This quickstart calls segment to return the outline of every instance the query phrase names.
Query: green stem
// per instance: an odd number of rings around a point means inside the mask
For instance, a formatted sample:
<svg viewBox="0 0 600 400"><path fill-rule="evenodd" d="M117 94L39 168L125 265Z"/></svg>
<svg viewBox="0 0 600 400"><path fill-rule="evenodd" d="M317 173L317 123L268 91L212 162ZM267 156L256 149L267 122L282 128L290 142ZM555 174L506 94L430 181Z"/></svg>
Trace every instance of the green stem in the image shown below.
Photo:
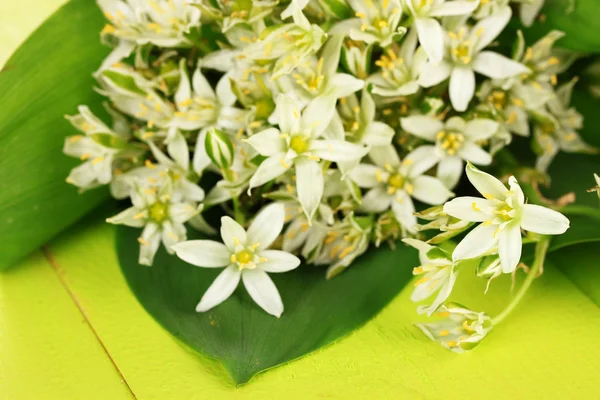
<svg viewBox="0 0 600 400"><path fill-rule="evenodd" d="M232 200L234 209L234 217L236 221L237 222L242 226L246 225L245 224L245 217L242 211L240 202L238 198L233 196Z"/></svg>
<svg viewBox="0 0 600 400"><path fill-rule="evenodd" d="M513 310L518 304L525 294L540 271L543 267L550 242L550 238L546 236L540 239L535 248L535 257L534 262L525 280L519 289L519 291L509 304L502 312L492 319L492 324L496 325L504 320Z"/></svg>

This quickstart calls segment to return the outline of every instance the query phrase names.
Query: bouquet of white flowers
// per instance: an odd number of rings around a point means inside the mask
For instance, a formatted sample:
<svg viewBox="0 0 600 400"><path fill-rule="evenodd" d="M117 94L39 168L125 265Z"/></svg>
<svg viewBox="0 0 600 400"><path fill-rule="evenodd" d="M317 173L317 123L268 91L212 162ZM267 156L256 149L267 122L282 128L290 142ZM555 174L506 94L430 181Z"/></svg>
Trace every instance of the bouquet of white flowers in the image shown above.
<svg viewBox="0 0 600 400"><path fill-rule="evenodd" d="M113 124L106 124L84 105L69 120L82 134L66 138L64 153L83 161L66 180L84 191L108 184L113 198L130 200L132 206L106 221L143 229L139 237L139 263L150 266L160 245L186 262L202 268L224 268L201 298L196 310L203 313L225 301L242 281L251 298L268 313L278 317L285 311L282 299L268 273L282 273L306 264L325 265L324 279L338 276L371 247L393 245L399 239L418 250L420 261L412 301L431 300L417 312L444 318L439 322L418 324L425 334L458 353L471 348L511 311L537 275L541 274L551 235L561 235L570 227L569 219L541 195L537 184L549 181L548 170L558 152L599 153L578 135L584 119L570 103L576 81L567 72L580 55L552 48L564 33L552 31L533 43L527 43L522 32L507 27L516 11L525 26L532 25L544 1L472 0L293 0L287 4L276 1L184 0L98 0L107 20L101 39L115 48L94 74ZM494 318L447 301L461 270L475 265L478 276L489 280L524 268L528 276L505 311ZM530 167L519 166L510 145L513 140L531 143L536 155ZM219 229L221 240L186 240L188 228L212 235ZM523 245L534 244L536 253L526 260L522 255ZM498 39L507 28L517 33L513 40ZM214 213L221 214L220 225L207 222Z"/></svg>

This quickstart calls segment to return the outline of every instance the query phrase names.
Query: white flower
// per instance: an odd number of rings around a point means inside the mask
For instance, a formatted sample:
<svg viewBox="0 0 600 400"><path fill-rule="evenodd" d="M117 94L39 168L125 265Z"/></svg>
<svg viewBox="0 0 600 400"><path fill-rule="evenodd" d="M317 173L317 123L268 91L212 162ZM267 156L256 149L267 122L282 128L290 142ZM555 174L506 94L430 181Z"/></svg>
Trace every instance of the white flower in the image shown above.
<svg viewBox="0 0 600 400"><path fill-rule="evenodd" d="M144 227L142 234L138 239L140 244L139 263L143 265L151 265L161 240L168 252L172 253L171 246L186 239L186 229L184 224L201 211L201 207L196 207L192 202L186 202L180 197L172 193L171 185L167 183L161 187L156 186L148 187L136 187L131 194L131 200L134 205L106 221L115 224L121 224L133 227Z"/></svg>
<svg viewBox="0 0 600 400"><path fill-rule="evenodd" d="M561 150L567 152L578 152L594 154L599 152L599 150L583 141L577 131L583 127L583 116L573 108L569 106L571 99L573 88L577 80L575 79L558 88L555 93L555 97L547 102L547 111L543 109L534 111L534 118L537 120L534 129L534 137L538 145L538 150L540 154L536 162L536 168L545 173L556 155Z"/></svg>
<svg viewBox="0 0 600 400"><path fill-rule="evenodd" d="M275 60L271 77L273 81L284 75L289 73L307 58L315 54L320 48L326 39L327 35L321 28L314 24L311 24L298 7L294 7L293 14L293 23L283 25L269 32L267 36L255 42L250 44L245 48L240 56L254 60Z"/></svg>
<svg viewBox="0 0 600 400"><path fill-rule="evenodd" d="M191 83L185 68L185 60L181 60L180 67L181 78L178 90L175 94L175 103L177 108L171 126L185 130L195 130L208 127L215 127L236 132L245 126L246 111L233 107L237 99L231 88L230 77L227 73L219 80L214 90L202 73L199 66L194 72Z"/></svg>
<svg viewBox="0 0 600 400"><path fill-rule="evenodd" d="M443 203L453 195L438 179L422 174L435 164L435 158L432 162L427 150L418 149L408 154L402 162L394 147L390 146L374 147L370 153L370 157L375 164L360 164L349 172L349 176L359 187L371 189L363 196L362 209L368 212L383 212L391 208L397 220L410 232L416 232L416 223L415 208L411 197L428 204L434 205Z"/></svg>
<svg viewBox="0 0 600 400"><path fill-rule="evenodd" d="M310 261L317 265L329 265L326 274L326 278L330 279L336 276L345 270L357 257L361 255L368 249L374 221L370 217L360 216L356 216L350 213L344 220L327 229L327 233L323 240L323 244L315 258Z"/></svg>
<svg viewBox="0 0 600 400"><path fill-rule="evenodd" d="M496 246L504 273L511 273L517 266L521 257L522 245L521 229L544 235L556 235L564 233L569 227L569 220L559 212L535 204L525 204L524 194L515 178L510 176L509 183L509 191L501 181L486 173L481 171L469 163L466 169L467 177L473 185L484 197L460 197L452 200L444 205L444 212L454 217L473 222L483 222L464 237L453 252L453 260L476 258L486 253Z"/></svg>
<svg viewBox="0 0 600 400"><path fill-rule="evenodd" d="M491 155L481 148L480 142L488 139L498 131L498 123L488 119L476 119L466 122L461 117L452 117L444 123L430 116L420 115L415 115L401 119L402 128L406 131L425 140L435 142L436 146L420 146L430 151L429 157L434 158L439 164L437 171L438 178L450 189L454 188L458 182L463 171L463 159L479 165L489 165L492 160Z"/></svg>
<svg viewBox="0 0 600 400"><path fill-rule="evenodd" d="M67 155L80 158L84 163L73 169L68 176L67 181L83 190L90 189L102 185L110 183L113 178L113 161L115 156L125 148L128 135L124 133L119 134L108 127L100 120L85 106L80 106L78 110L80 114L66 117L76 129L81 131L86 135L77 135L66 138L63 151Z"/></svg>
<svg viewBox="0 0 600 400"><path fill-rule="evenodd" d="M501 81L486 80L481 86L478 92L478 97L482 103L476 110L490 113L496 120L501 122L504 127L510 131L521 136L530 136L530 131L528 110L538 107L538 102L533 103L529 101L525 102L520 89L524 86L520 84L514 84L509 88L505 87L505 82Z"/></svg>
<svg viewBox="0 0 600 400"><path fill-rule="evenodd" d="M351 39L357 41L363 41L368 44L378 43L382 47L388 47L393 41L402 37L407 29L399 25L402 15L402 7L399 0L375 0L371 1L357 0L346 0L354 11L357 18L345 20L337 24L332 28L332 32L339 33L344 33L348 32Z"/></svg>
<svg viewBox="0 0 600 400"><path fill-rule="evenodd" d="M226 0L218 0L214 2L208 1L201 1L199 7L202 11L202 19L208 19L215 20L219 22L221 26L221 31L225 33L238 24L253 24L267 17L278 3L278 1L274 0L232 1Z"/></svg>
<svg viewBox="0 0 600 400"><path fill-rule="evenodd" d="M415 51L416 43L416 37L409 35L404 41L397 53L393 48L389 48L381 56L379 60L375 61L375 65L380 67L381 71L369 77L368 82L373 84L372 93L384 97L388 97L407 96L416 93L419 89L418 79L421 69L427 58L426 54L421 48Z"/></svg>
<svg viewBox="0 0 600 400"><path fill-rule="evenodd" d="M446 301L452 290L458 275L459 262L453 261L450 255L441 249L430 245L422 241L408 238L403 240L403 242L413 247L419 251L419 257L421 265L413 269L413 275L426 274L415 282L415 288L411 296L412 302L420 302L430 297L437 292L437 295L431 305L427 306L419 306L416 311L420 314L426 313L429 317Z"/></svg>
<svg viewBox="0 0 600 400"><path fill-rule="evenodd" d="M479 4L479 1L471 1L459 0L455 1L437 0L405 0L406 5L414 19L414 25L418 34L419 41L427 54L431 62L435 64L441 62L444 55L444 46L445 34L444 30L436 18L448 16L465 15L469 14L475 10Z"/></svg>
<svg viewBox="0 0 600 400"><path fill-rule="evenodd" d="M335 111L335 97L332 92L311 101L301 113L295 102L289 96L279 95L277 102L277 108L279 115L279 129L270 128L251 136L246 141L260 154L267 157L260 165L250 181L250 189L260 186L280 176L294 167L296 175L296 186L299 200L308 219L311 220L321 200L324 185L322 168L319 163L320 159L338 162L351 161L362 158L367 152L368 148L341 140L319 139L327 128Z"/></svg>
<svg viewBox="0 0 600 400"><path fill-rule="evenodd" d="M443 346L457 353L462 353L475 347L487 334L492 328L492 323L491 318L482 312L475 312L458 305L452 304L441 306L438 315L445 319L439 322L414 324L427 336L432 340L439 342Z"/></svg>
<svg viewBox="0 0 600 400"><path fill-rule="evenodd" d="M178 257L189 263L200 267L213 268L226 267L215 280L203 296L196 309L199 312L205 312L221 303L232 295L241 280L254 301L269 314L280 317L283 311L283 304L278 291L266 272L278 273L292 270L299 266L300 260L295 256L286 252L268 249L281 232L284 222L284 206L277 203L273 203L261 210L247 231L229 217L222 217L221 222L221 236L225 244L208 240L192 240L172 246Z"/></svg>
<svg viewBox="0 0 600 400"><path fill-rule="evenodd" d="M475 92L475 71L493 79L500 79L530 72L528 68L495 52L487 51L481 51L486 47L499 35L510 19L511 9L507 7L497 13L480 21L472 29L462 26L457 31L448 33L449 39L447 43L444 60L438 63L429 62L423 66L419 82L422 87L432 87L450 78L450 84L449 89L451 102L455 110L461 112L466 110Z"/></svg>
<svg viewBox="0 0 600 400"><path fill-rule="evenodd" d="M194 0L155 0L151 1L117 0L97 0L100 6L109 22L102 31L103 38L114 37L119 39L119 44L107 58L103 64L102 69L109 67L130 55L136 45L144 45L150 43L162 47L188 47L192 44L186 36L192 27L200 27L200 10L194 5L199 3Z"/></svg>
<svg viewBox="0 0 600 400"><path fill-rule="evenodd" d="M313 57L309 58L306 63L300 64L295 70L291 77L299 89L299 95L308 100L331 91L335 91L336 98L339 98L348 96L364 87L364 81L360 80L349 74L336 72L338 68L343 37L342 35L333 35L328 40L322 50L321 56L318 60Z"/></svg>

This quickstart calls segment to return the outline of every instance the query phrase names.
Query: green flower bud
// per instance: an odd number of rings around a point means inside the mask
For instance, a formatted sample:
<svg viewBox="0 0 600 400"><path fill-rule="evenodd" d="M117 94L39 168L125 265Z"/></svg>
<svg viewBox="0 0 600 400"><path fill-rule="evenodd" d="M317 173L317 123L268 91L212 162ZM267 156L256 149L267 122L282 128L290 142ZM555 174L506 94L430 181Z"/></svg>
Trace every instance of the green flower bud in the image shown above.
<svg viewBox="0 0 600 400"><path fill-rule="evenodd" d="M233 162L234 155L233 144L227 135L223 132L217 129L211 129L206 136L204 145L205 145L206 152L213 163L219 168L223 170L226 170L230 168Z"/></svg>

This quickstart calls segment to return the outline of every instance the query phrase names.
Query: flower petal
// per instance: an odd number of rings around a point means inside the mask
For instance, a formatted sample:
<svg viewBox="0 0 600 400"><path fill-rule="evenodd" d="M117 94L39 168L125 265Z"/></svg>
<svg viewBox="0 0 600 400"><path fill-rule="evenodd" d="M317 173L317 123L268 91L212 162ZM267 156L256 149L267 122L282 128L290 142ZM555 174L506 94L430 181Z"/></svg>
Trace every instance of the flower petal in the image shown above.
<svg viewBox="0 0 600 400"><path fill-rule="evenodd" d="M231 296L239 284L241 274L238 268L234 266L227 266L217 277L205 293L196 308L196 312L204 312L209 310L221 303Z"/></svg>
<svg viewBox="0 0 600 400"><path fill-rule="evenodd" d="M409 195L405 191L401 191L396 194L396 198L392 202L392 210L398 222L403 225L403 227L412 233L416 233L416 228L417 220L414 214L415 210L413 202Z"/></svg>
<svg viewBox="0 0 600 400"><path fill-rule="evenodd" d="M463 159L471 162L478 165L487 165L491 164L492 160L492 156L476 144L473 142L465 142L461 148L459 149L458 153Z"/></svg>
<svg viewBox="0 0 600 400"><path fill-rule="evenodd" d="M279 130L275 128L269 128L251 136L245 140L248 143L260 154L268 157L276 154L285 152L285 142L281 139Z"/></svg>
<svg viewBox="0 0 600 400"><path fill-rule="evenodd" d="M272 156L271 156L263 161L255 172L250 180L249 185L250 189L260 186L284 174L291 166L290 161L285 159L285 153L278 153Z"/></svg>
<svg viewBox="0 0 600 400"><path fill-rule="evenodd" d="M475 119L470 121L465 124L464 134L471 140L482 140L487 139L494 135L497 132L499 125L498 123L492 120L488 119Z"/></svg>
<svg viewBox="0 0 600 400"><path fill-rule="evenodd" d="M530 71L526 66L497 53L489 51L483 51L474 59L472 67L477 72L493 79L502 79L525 73L529 73Z"/></svg>
<svg viewBox="0 0 600 400"><path fill-rule="evenodd" d="M130 207L116 215L112 217L107 219L106 222L114 224L120 224L128 226L142 228L146 223L146 218L139 218L145 212L135 207Z"/></svg>
<svg viewBox="0 0 600 400"><path fill-rule="evenodd" d="M268 313L279 318L284 310L283 304L279 293L276 287L267 273L259 269L255 269L253 270L245 270L242 275L242 279L245 287L249 294L256 303Z"/></svg>
<svg viewBox="0 0 600 400"><path fill-rule="evenodd" d="M394 129L388 125L382 122L374 121L369 125L362 142L370 146L385 146L390 144L392 140L395 133Z"/></svg>
<svg viewBox="0 0 600 400"><path fill-rule="evenodd" d="M488 225L480 224L466 235L454 250L452 256L454 261L479 257L497 244L497 240L495 237L495 233L498 228L498 225Z"/></svg>
<svg viewBox="0 0 600 400"><path fill-rule="evenodd" d="M504 200L508 194L508 190L505 185L493 176L478 169L470 163L466 166L466 173L469 180L478 192L487 198L495 198Z"/></svg>
<svg viewBox="0 0 600 400"><path fill-rule="evenodd" d="M419 41L427 54L431 63L438 63L442 60L444 53L444 30L438 21L433 18L416 18L414 22L417 30Z"/></svg>
<svg viewBox="0 0 600 400"><path fill-rule="evenodd" d="M359 160L369 152L369 148L361 145L339 140L328 140L323 139L319 140L312 140L310 147L310 152L317 157L327 160L337 162L343 162Z"/></svg>
<svg viewBox="0 0 600 400"><path fill-rule="evenodd" d="M221 218L221 226L220 233L223 241L232 254L237 251L238 245L245 246L248 244L247 236L246 232L243 227L229 216L225 216Z"/></svg>
<svg viewBox="0 0 600 400"><path fill-rule="evenodd" d="M491 219L490 214L495 210L495 206L492 201L478 197L463 196L453 199L445 204L443 208L444 212L453 217L463 220L473 222L482 222Z"/></svg>
<svg viewBox="0 0 600 400"><path fill-rule="evenodd" d="M363 88L365 84L363 80L355 78L355 77L349 74L341 73L336 73L331 80L331 84L336 87L336 92L335 97L338 98L346 97Z"/></svg>
<svg viewBox="0 0 600 400"><path fill-rule="evenodd" d="M394 197L388 194L383 187L377 187L370 190L364 195L361 207L364 211L371 212L381 212L385 211L389 209Z"/></svg>
<svg viewBox="0 0 600 400"><path fill-rule="evenodd" d="M373 165L367 164L359 164L349 172L348 176L361 188L372 188L381 185L380 179L384 176L388 177L387 176L387 172L385 172L380 168Z"/></svg>
<svg viewBox="0 0 600 400"><path fill-rule="evenodd" d="M435 205L442 204L453 195L440 180L430 176L422 175L413 180L413 189L411 196L418 200L431 205Z"/></svg>
<svg viewBox="0 0 600 400"><path fill-rule="evenodd" d="M278 122L281 132L289 134L294 133L298 133L300 130L300 109L292 97L281 94L277 97L276 106L278 114Z"/></svg>
<svg viewBox="0 0 600 400"><path fill-rule="evenodd" d="M231 251L223 244L215 241L207 240L192 240L190 241L181 242L172 246L171 249L175 251L178 257L191 264L199 267L212 268L224 267L230 263Z"/></svg>
<svg viewBox="0 0 600 400"><path fill-rule="evenodd" d="M311 132L311 134L314 138L319 137L328 126L336 110L335 107L336 100L335 91L331 91L312 100L306 107L302 113L301 120L300 122L302 130Z"/></svg>
<svg viewBox="0 0 600 400"><path fill-rule="evenodd" d="M292 270L296 268L300 265L300 259L294 255L289 253L285 251L273 250L267 250L260 253L259 256L267 259L267 261L262 262L257 266L261 269L267 272L275 273L284 272Z"/></svg>
<svg viewBox="0 0 600 400"><path fill-rule="evenodd" d="M530 204L524 204L522 212L521 226L524 230L547 235L556 235L564 233L569 228L570 224L569 219L559 212L538 205Z"/></svg>
<svg viewBox="0 0 600 400"><path fill-rule="evenodd" d="M152 265L154 257L157 251L160 244L161 237L157 224L151 223L146 225L140 237L140 249L138 262L142 265Z"/></svg>
<svg viewBox="0 0 600 400"><path fill-rule="evenodd" d="M423 87L428 88L436 85L444 81L450 77L452 70L452 65L445 61L442 61L438 63L426 62L422 67L421 73L419 77L419 84Z"/></svg>
<svg viewBox="0 0 600 400"><path fill-rule="evenodd" d="M455 66L452 71L449 91L452 105L456 111L462 112L466 110L474 94L475 88L475 76L473 71L471 68L463 66Z"/></svg>
<svg viewBox="0 0 600 400"><path fill-rule="evenodd" d="M297 186L298 199L308 220L311 221L321 201L324 188L324 182L323 173L320 164L312 160L307 159L296 162L296 188Z"/></svg>
<svg viewBox="0 0 600 400"><path fill-rule="evenodd" d="M448 189L452 190L458 183L463 172L463 160L459 157L446 157L441 159L438 165L437 172L437 177L445 184Z"/></svg>
<svg viewBox="0 0 600 400"><path fill-rule="evenodd" d="M503 6L490 16L481 20L470 30L475 37L475 45L474 50L478 51L486 47L501 33L508 23L512 14L511 8L508 6Z"/></svg>
<svg viewBox="0 0 600 400"><path fill-rule="evenodd" d="M272 244L282 231L285 218L285 207L280 203L271 203L263 208L257 215L250 225L247 232L248 244L252 245L259 242L259 249L266 249Z"/></svg>
<svg viewBox="0 0 600 400"><path fill-rule="evenodd" d="M444 126L442 122L437 119L430 116L422 115L416 115L403 118L401 118L401 128L411 134L429 141L435 141L436 135L439 132L443 130Z"/></svg>
<svg viewBox="0 0 600 400"><path fill-rule="evenodd" d="M504 227L498 235L498 252L500 259L503 273L510 273L515 270L521 258L522 246L522 241L520 227L518 221L512 221Z"/></svg>

